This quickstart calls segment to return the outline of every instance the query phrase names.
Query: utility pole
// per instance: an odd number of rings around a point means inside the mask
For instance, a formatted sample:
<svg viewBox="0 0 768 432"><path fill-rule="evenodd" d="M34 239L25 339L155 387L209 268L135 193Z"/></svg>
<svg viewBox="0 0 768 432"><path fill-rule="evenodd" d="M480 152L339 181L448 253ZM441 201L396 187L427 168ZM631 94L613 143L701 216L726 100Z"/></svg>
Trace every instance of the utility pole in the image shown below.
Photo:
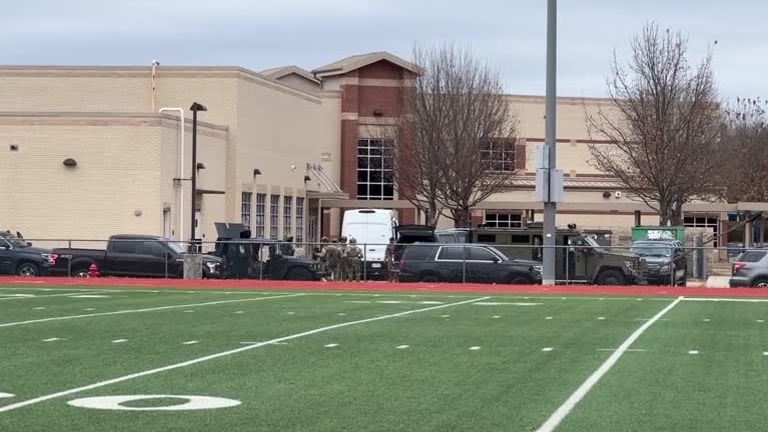
<svg viewBox="0 0 768 432"><path fill-rule="evenodd" d="M193 114L192 137L192 153L191 192L190 243L190 249L194 249L195 232L196 228L195 224L196 220L196 200L197 160L197 119L198 111L207 111L206 107L194 101L190 108Z"/></svg>
<svg viewBox="0 0 768 432"><path fill-rule="evenodd" d="M547 54L546 77L546 114L545 145L542 162L546 165L544 182L546 183L546 192L544 196L543 257L543 285L554 285L556 281L556 203L561 186L558 185L556 174L556 78L557 46L557 0L548 0L547 7Z"/></svg>

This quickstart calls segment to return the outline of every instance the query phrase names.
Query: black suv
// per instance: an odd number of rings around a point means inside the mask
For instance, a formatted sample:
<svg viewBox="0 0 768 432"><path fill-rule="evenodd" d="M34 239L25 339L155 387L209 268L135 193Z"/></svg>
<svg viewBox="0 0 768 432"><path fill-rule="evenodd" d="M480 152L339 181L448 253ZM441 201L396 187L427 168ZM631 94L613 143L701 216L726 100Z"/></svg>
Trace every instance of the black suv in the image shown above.
<svg viewBox="0 0 768 432"><path fill-rule="evenodd" d="M400 262L399 281L404 282L447 282L533 284L541 282L541 263L534 261L510 259L496 248L490 246L477 244L465 245L426 244L418 243L406 248Z"/></svg>
<svg viewBox="0 0 768 432"><path fill-rule="evenodd" d="M650 284L659 285L671 285L674 271L674 284L685 286L687 283L687 258L683 250L682 242L675 240L641 240L633 243L630 250L643 258L646 262L646 267L644 275L644 279Z"/></svg>
<svg viewBox="0 0 768 432"><path fill-rule="evenodd" d="M26 242L20 234L15 236L8 231L0 232L0 274L11 274L21 276L33 276L46 275L51 267L56 264L57 256L48 249L34 248L31 243Z"/></svg>

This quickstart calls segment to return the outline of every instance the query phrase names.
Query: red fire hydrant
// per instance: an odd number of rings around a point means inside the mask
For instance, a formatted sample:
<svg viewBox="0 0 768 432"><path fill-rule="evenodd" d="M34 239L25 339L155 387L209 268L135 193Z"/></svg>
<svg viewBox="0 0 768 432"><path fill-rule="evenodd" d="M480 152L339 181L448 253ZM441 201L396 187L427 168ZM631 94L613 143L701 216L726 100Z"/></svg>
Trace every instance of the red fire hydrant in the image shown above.
<svg viewBox="0 0 768 432"><path fill-rule="evenodd" d="M88 273L88 277L91 278L98 278L100 275L98 268L99 267L95 264L97 263L92 263L89 268Z"/></svg>

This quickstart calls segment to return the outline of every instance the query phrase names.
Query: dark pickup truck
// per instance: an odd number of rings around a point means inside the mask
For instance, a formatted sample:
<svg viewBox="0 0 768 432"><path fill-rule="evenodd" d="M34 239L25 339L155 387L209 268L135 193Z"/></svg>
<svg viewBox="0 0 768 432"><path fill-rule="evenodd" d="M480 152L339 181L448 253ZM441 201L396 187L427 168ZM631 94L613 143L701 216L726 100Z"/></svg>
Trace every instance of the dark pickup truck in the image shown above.
<svg viewBox="0 0 768 432"><path fill-rule="evenodd" d="M50 272L55 275L61 275L77 277L86 277L92 264L96 264L101 276L142 277L167 277L178 278L183 277L183 263L186 252L183 246L178 243L162 237L139 235L115 235L109 238L106 250L94 249L56 249L52 252L59 257L55 266L51 268ZM203 255L203 278L217 278L221 262L220 258L209 255Z"/></svg>
<svg viewBox="0 0 768 432"><path fill-rule="evenodd" d="M22 276L35 276L46 275L51 267L56 264L57 256L51 250L32 247L31 243L25 241L19 233L15 236L8 231L0 232L0 274L8 274Z"/></svg>

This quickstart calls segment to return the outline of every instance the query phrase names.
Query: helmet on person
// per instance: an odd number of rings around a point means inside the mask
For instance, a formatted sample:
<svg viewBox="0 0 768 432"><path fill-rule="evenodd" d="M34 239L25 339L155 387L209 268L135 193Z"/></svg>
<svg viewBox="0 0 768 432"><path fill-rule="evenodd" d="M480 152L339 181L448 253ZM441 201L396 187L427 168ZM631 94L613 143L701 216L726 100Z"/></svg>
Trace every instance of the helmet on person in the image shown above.
<svg viewBox="0 0 768 432"><path fill-rule="evenodd" d="M339 242L341 243L345 243L347 242L347 238L344 236L343 236L339 238Z"/></svg>
<svg viewBox="0 0 768 432"><path fill-rule="evenodd" d="M349 242L351 244L356 244L357 242L355 238L354 237L350 237Z"/></svg>

